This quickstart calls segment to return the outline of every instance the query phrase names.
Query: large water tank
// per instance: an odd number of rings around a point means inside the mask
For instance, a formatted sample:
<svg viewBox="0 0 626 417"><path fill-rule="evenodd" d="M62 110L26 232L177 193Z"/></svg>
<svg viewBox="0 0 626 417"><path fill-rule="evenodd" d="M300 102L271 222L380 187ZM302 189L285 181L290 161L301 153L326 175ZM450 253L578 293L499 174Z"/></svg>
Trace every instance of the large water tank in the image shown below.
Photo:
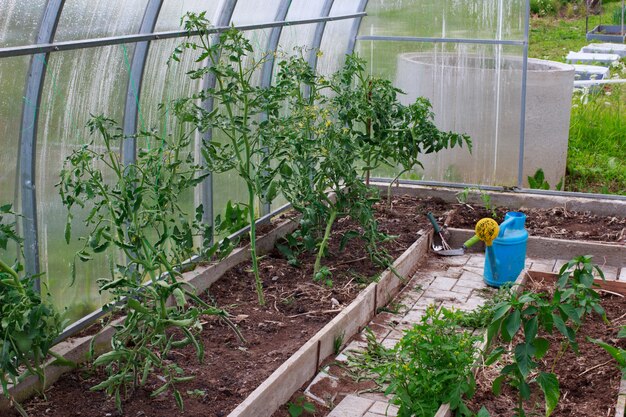
<svg viewBox="0 0 626 417"><path fill-rule="evenodd" d="M474 146L472 156L465 150L445 150L435 155L423 156L424 179L434 180L510 186L517 185L520 130L522 59L518 56L482 56L467 54L431 53L407 53L399 55L396 79L396 85L407 94L401 99L405 104L414 101L417 96L424 96L432 102L437 125L440 129L466 133L471 136ZM553 189L565 174L574 76L574 66L545 60L528 59L524 167L524 181L541 167Z"/></svg>

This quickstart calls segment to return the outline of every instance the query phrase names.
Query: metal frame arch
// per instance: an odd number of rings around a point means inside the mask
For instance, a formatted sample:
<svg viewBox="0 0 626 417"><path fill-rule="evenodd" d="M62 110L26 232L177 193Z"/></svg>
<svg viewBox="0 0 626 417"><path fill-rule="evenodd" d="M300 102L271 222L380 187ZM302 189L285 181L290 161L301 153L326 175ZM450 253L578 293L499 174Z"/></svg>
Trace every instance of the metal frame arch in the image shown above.
<svg viewBox="0 0 626 417"><path fill-rule="evenodd" d="M316 72L317 68L318 58L318 53L326 26L326 22L319 22L316 28L311 46L311 50L309 56L308 63ZM334 0L326 0L323 6L321 13L321 17L329 17L332 7L334 3Z"/></svg>
<svg viewBox="0 0 626 417"><path fill-rule="evenodd" d="M346 55L351 55L355 50L358 33L359 33L363 18L358 16L353 22L351 34L349 38L349 43L346 51ZM364 12L367 7L369 0L361 0L356 11L357 13Z"/></svg>
<svg viewBox="0 0 626 417"><path fill-rule="evenodd" d="M263 64L261 71L261 77L260 86L264 88L270 87L275 64L275 55L268 55L268 59ZM268 41L267 50L268 52L277 50L283 26L277 26L272 29ZM275 20L278 21L282 21L286 20L287 15L292 3L292 0L282 0L278 9ZM271 212L271 202L266 202L261 205L261 209L260 216L266 215ZM266 117L263 114L262 117Z"/></svg>
<svg viewBox="0 0 626 417"><path fill-rule="evenodd" d="M19 151L19 169L22 209L22 222L24 238L25 272L29 275L37 275L40 271L36 186L35 182L36 168L37 133L40 107L49 52L32 55L26 80L20 132ZM48 0L39 27L36 43L41 44L53 43L62 11L66 0ZM33 283L36 290L40 291L40 283L38 279Z"/></svg>
<svg viewBox="0 0 626 417"><path fill-rule="evenodd" d="M200 191L202 204L204 209L202 222L214 227L213 178L212 172L208 172L208 175L202 183ZM234 11L238 0L224 0L216 22L216 26L226 26L231 23ZM209 74L205 79L203 85L204 90L215 88L216 80L214 74ZM214 101L212 97L202 103L203 108L208 112L213 111ZM213 137L212 129L208 129L202 138L202 142L210 142ZM211 42L219 42L219 34L211 36Z"/></svg>
<svg viewBox="0 0 626 417"><path fill-rule="evenodd" d="M134 162L136 158L136 138L132 137L127 137L137 133L137 123L139 112L139 102L144 73L150 42L146 41L137 43L135 48L131 65L127 89L123 125L123 132L125 137L122 147L122 158L124 165L129 164ZM139 33L153 33L163 4L164 0L150 0L146 6Z"/></svg>

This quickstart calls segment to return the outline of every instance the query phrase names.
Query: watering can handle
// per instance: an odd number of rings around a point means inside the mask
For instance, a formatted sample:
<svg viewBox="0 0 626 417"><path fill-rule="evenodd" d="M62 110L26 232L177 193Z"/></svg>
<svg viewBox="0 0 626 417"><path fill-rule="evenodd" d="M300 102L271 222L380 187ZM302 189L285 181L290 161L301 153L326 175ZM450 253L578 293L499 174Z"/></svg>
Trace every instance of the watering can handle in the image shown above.
<svg viewBox="0 0 626 417"><path fill-rule="evenodd" d="M514 222L515 218L511 217L502 223L501 223L499 227L499 232L498 237L503 237L504 235L505 230Z"/></svg>
<svg viewBox="0 0 626 417"><path fill-rule="evenodd" d="M434 228L435 233L441 233L441 229L436 220L432 212L428 212L427 215L427 217L430 222Z"/></svg>

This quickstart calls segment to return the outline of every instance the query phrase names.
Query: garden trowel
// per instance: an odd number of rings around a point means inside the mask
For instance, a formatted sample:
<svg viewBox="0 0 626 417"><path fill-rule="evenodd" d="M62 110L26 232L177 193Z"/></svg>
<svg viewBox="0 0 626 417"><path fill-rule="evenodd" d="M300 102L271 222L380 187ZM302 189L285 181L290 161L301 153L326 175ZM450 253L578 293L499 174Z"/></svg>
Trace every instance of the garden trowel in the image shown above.
<svg viewBox="0 0 626 417"><path fill-rule="evenodd" d="M459 256L465 254L465 250L481 240L475 235L464 243L461 248L456 249L452 249L446 241L443 235L443 231L437 222L432 213L428 212L427 216L434 228L435 232L432 244L432 250L437 254L443 256Z"/></svg>

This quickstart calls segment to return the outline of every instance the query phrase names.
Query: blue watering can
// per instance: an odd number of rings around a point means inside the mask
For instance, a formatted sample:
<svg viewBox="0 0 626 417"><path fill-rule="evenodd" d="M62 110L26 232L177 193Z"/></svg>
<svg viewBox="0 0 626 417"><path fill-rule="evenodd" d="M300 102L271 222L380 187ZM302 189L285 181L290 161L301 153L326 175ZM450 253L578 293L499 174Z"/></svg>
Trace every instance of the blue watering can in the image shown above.
<svg viewBox="0 0 626 417"><path fill-rule="evenodd" d="M484 268L484 280L487 285L494 287L499 287L509 282L514 282L525 267L528 233L525 227L526 215L520 212L510 212L505 215L504 221L499 227L499 232L496 238L493 240L492 245L487 247Z"/></svg>

